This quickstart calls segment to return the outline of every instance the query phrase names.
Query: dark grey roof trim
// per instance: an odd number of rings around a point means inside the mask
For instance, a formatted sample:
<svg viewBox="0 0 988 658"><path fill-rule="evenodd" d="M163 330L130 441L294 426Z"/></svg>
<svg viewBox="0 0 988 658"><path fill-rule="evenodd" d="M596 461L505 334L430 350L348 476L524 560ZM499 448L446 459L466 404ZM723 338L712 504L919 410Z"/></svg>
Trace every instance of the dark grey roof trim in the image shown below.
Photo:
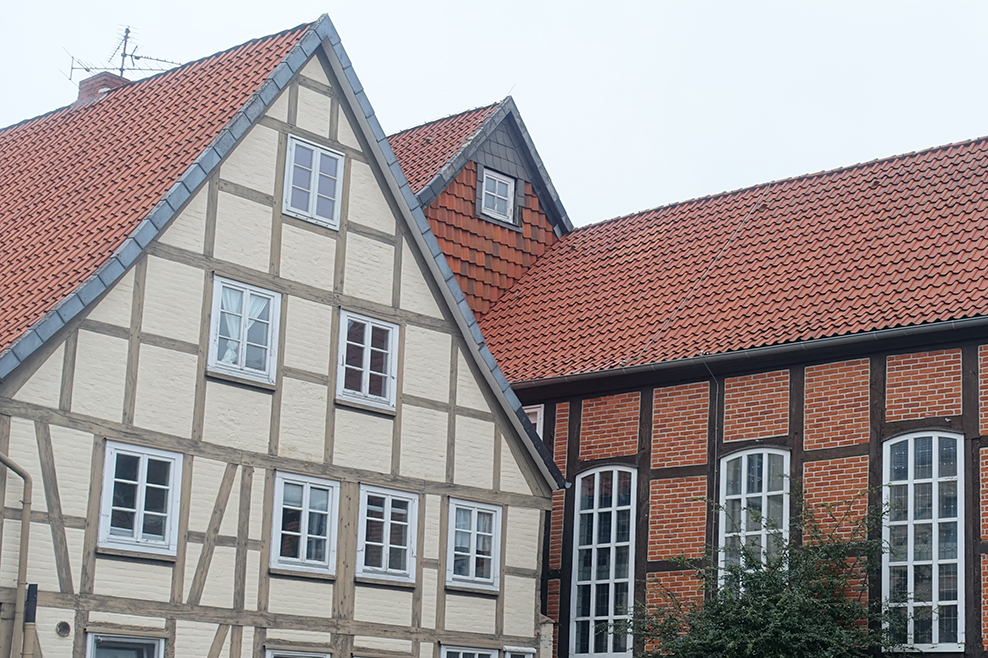
<svg viewBox="0 0 988 658"><path fill-rule="evenodd" d="M166 226L253 124L268 108L274 99L332 30L328 16L323 15L303 36L197 159L190 165L178 180L141 222L124 242L97 271L33 325L0 354L0 382L67 323L84 311L104 292L117 282L142 253L144 249Z"/></svg>
<svg viewBox="0 0 988 658"><path fill-rule="evenodd" d="M562 489L566 483L552 456L528 419L521 403L497 364L484 339L474 316L453 274L422 210L422 204L413 192L397 161L396 157L351 64L338 34L329 19L325 18L329 32L327 42L352 90L354 99L363 113L358 119L364 119L371 133L368 137L372 138L371 151L375 150L393 176L393 181L407 204L411 220L418 229L418 236L431 258L430 265L435 268L434 273L445 282L445 292L464 337L490 376L489 382L505 410L514 413L514 429L528 439L528 447L546 479ZM496 122L491 122L492 116L485 123L491 131L511 111L517 113L509 96L497 112L504 112ZM561 219L567 227L572 228L560 203ZM541 160L536 160L542 173Z"/></svg>
<svg viewBox="0 0 988 658"><path fill-rule="evenodd" d="M427 206L439 196L467 164L484 141L509 117L513 119L519 131L525 148L539 177L537 184L544 189L537 191L548 195L552 210L550 214L558 238L574 229L570 221L540 156L537 151L512 97L508 96L500 103L495 111L483 122L458 151L442 168L418 194L418 200L421 206Z"/></svg>

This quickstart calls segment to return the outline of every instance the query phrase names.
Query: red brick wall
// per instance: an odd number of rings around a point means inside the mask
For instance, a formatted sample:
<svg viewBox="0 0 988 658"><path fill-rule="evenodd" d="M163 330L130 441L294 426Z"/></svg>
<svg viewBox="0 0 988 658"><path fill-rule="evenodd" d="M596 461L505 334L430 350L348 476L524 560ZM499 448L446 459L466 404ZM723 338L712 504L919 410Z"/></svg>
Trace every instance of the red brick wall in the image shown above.
<svg viewBox="0 0 988 658"><path fill-rule="evenodd" d="M983 539L988 537L988 449L982 449L980 455L980 476L981 490L980 513L981 517L980 538Z"/></svg>
<svg viewBox="0 0 988 658"><path fill-rule="evenodd" d="M956 415L961 414L961 350L949 350L891 356L887 360L886 421L894 421Z"/></svg>
<svg viewBox="0 0 988 658"><path fill-rule="evenodd" d="M778 371L725 379L725 402L724 441L762 438L788 434L789 396L789 371Z"/></svg>
<svg viewBox="0 0 988 658"><path fill-rule="evenodd" d="M655 468L702 464L707 462L707 443L709 400L709 384L702 382L686 385L656 389L653 399L652 455L651 466Z"/></svg>
<svg viewBox="0 0 988 658"><path fill-rule="evenodd" d="M565 494L563 490L553 492L553 501L549 533L549 568L554 569L561 568L564 519L564 506ZM555 426L553 444L554 459L562 474L566 477L566 462L568 451L569 403L560 403L556 405Z"/></svg>
<svg viewBox="0 0 988 658"><path fill-rule="evenodd" d="M547 594L547 616L554 622L553 627L553 656L558 655L558 644L560 601L560 579L551 579L548 581Z"/></svg>
<svg viewBox="0 0 988 658"><path fill-rule="evenodd" d="M978 352L979 372L979 399L980 421L980 431L982 435L988 434L988 345L979 346Z"/></svg>
<svg viewBox="0 0 988 658"><path fill-rule="evenodd" d="M554 460L564 477L566 476L566 463L568 454L569 426L569 413L570 405L567 401L556 405L555 414L555 424L553 438L553 446Z"/></svg>
<svg viewBox="0 0 988 658"><path fill-rule="evenodd" d="M705 537L707 480L705 476L654 480L650 484L650 514L648 551L647 556L649 561L675 559L681 557L699 557L703 555Z"/></svg>
<svg viewBox="0 0 988 658"><path fill-rule="evenodd" d="M550 221L540 207L539 201L531 184L525 183L525 207L517 209L521 219L521 232L478 218L476 212L476 165L471 161L464 169L431 204L423 209L438 242L471 308L478 318L488 311L492 304L525 273L539 255L557 240Z"/></svg>
<svg viewBox="0 0 988 658"><path fill-rule="evenodd" d="M856 524L864 518L867 512L868 468L869 459L867 455L808 462L803 465L803 493L806 506L814 511L822 529L828 532L836 527L838 536L849 538L860 528Z"/></svg>
<svg viewBox="0 0 988 658"><path fill-rule="evenodd" d="M684 570L682 571L648 573L646 577L646 605L650 607L667 603L672 595L681 603L688 603L700 601L703 595L701 582L695 570Z"/></svg>
<svg viewBox="0 0 988 658"><path fill-rule="evenodd" d="M855 360L807 367L805 372L804 445L806 449L831 448L869 442L870 437L869 426L869 377L870 369L868 359Z"/></svg>
<svg viewBox="0 0 988 658"><path fill-rule="evenodd" d="M580 460L589 460L620 455L636 454L638 447L638 441L641 395L636 392L585 400L583 404L580 437Z"/></svg>

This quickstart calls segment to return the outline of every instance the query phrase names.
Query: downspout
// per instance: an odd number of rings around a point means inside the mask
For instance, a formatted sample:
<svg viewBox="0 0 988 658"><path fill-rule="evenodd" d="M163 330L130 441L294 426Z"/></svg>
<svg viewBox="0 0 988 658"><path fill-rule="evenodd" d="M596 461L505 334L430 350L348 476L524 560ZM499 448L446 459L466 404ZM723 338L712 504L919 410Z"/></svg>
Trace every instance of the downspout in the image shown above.
<svg viewBox="0 0 988 658"><path fill-rule="evenodd" d="M11 653L14 647L18 647L18 655L23 655L25 610L26 604L27 583L26 581L29 544L32 491L32 481L31 476L4 453L0 453L0 462L20 477L24 481L21 514L21 521L20 544L18 558L17 585L15 604L15 612L13 633L11 647Z"/></svg>

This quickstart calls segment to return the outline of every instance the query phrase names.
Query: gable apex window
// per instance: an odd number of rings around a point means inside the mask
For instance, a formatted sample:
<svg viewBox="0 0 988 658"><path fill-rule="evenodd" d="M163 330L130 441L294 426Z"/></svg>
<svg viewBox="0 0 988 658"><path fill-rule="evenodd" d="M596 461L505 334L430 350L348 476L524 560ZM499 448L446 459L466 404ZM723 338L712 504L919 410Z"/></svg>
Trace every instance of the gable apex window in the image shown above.
<svg viewBox="0 0 988 658"><path fill-rule="evenodd" d="M232 375L264 383L274 383L276 378L276 350L280 316L280 294L247 284L215 276L212 305L208 369L215 373Z"/></svg>
<svg viewBox="0 0 988 658"><path fill-rule="evenodd" d="M344 159L342 154L290 136L288 142L284 188L283 213L336 230L339 226L340 208L340 196Z"/></svg>
<svg viewBox="0 0 988 658"><path fill-rule="evenodd" d="M479 191L480 211L483 215L502 222L515 223L515 179L487 168L483 167Z"/></svg>
<svg viewBox="0 0 988 658"><path fill-rule="evenodd" d="M399 327L395 324L341 310L337 383L337 398L361 403L390 410L395 408L398 334Z"/></svg>

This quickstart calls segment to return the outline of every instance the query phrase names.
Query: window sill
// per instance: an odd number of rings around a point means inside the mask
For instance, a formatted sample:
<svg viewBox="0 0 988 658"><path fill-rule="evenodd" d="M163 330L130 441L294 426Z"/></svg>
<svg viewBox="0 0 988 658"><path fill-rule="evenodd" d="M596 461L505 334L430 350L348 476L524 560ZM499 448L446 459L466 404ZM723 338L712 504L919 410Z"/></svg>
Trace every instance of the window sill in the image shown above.
<svg viewBox="0 0 988 658"><path fill-rule="evenodd" d="M274 392L278 386L274 383L262 381L245 376L237 375L229 372L217 370L207 367L206 372L206 377L209 378L265 390Z"/></svg>
<svg viewBox="0 0 988 658"><path fill-rule="evenodd" d="M154 562L174 564L177 560L175 554L169 554L145 551L141 550L136 544L133 548L126 548L119 546L105 546L101 545L96 548L97 556L103 556L111 558L123 558L145 560Z"/></svg>
<svg viewBox="0 0 988 658"><path fill-rule="evenodd" d="M269 573L271 576L312 580L327 581L332 582L336 580L335 574L326 572L322 573L314 571L296 570L283 567L269 567Z"/></svg>
<svg viewBox="0 0 988 658"><path fill-rule="evenodd" d="M445 589L452 592L467 594L490 598L497 598L500 594L500 589L482 585L472 585L465 583L455 583L446 582Z"/></svg>
<svg viewBox="0 0 988 658"><path fill-rule="evenodd" d="M377 406L373 404L338 396L335 400L337 405L343 406L371 413L392 417L396 416L396 411L394 407Z"/></svg>
<svg viewBox="0 0 988 658"><path fill-rule="evenodd" d="M305 215L293 209L283 206L281 212L284 215L309 224L333 231L339 231L339 219L337 218L334 222Z"/></svg>
<svg viewBox="0 0 988 658"><path fill-rule="evenodd" d="M487 215L481 212L477 215L479 219L520 233L524 231L521 225Z"/></svg>
<svg viewBox="0 0 988 658"><path fill-rule="evenodd" d="M388 588L409 589L415 589L417 584L413 581L398 580L382 577L377 577L367 574L354 576L354 583Z"/></svg>

